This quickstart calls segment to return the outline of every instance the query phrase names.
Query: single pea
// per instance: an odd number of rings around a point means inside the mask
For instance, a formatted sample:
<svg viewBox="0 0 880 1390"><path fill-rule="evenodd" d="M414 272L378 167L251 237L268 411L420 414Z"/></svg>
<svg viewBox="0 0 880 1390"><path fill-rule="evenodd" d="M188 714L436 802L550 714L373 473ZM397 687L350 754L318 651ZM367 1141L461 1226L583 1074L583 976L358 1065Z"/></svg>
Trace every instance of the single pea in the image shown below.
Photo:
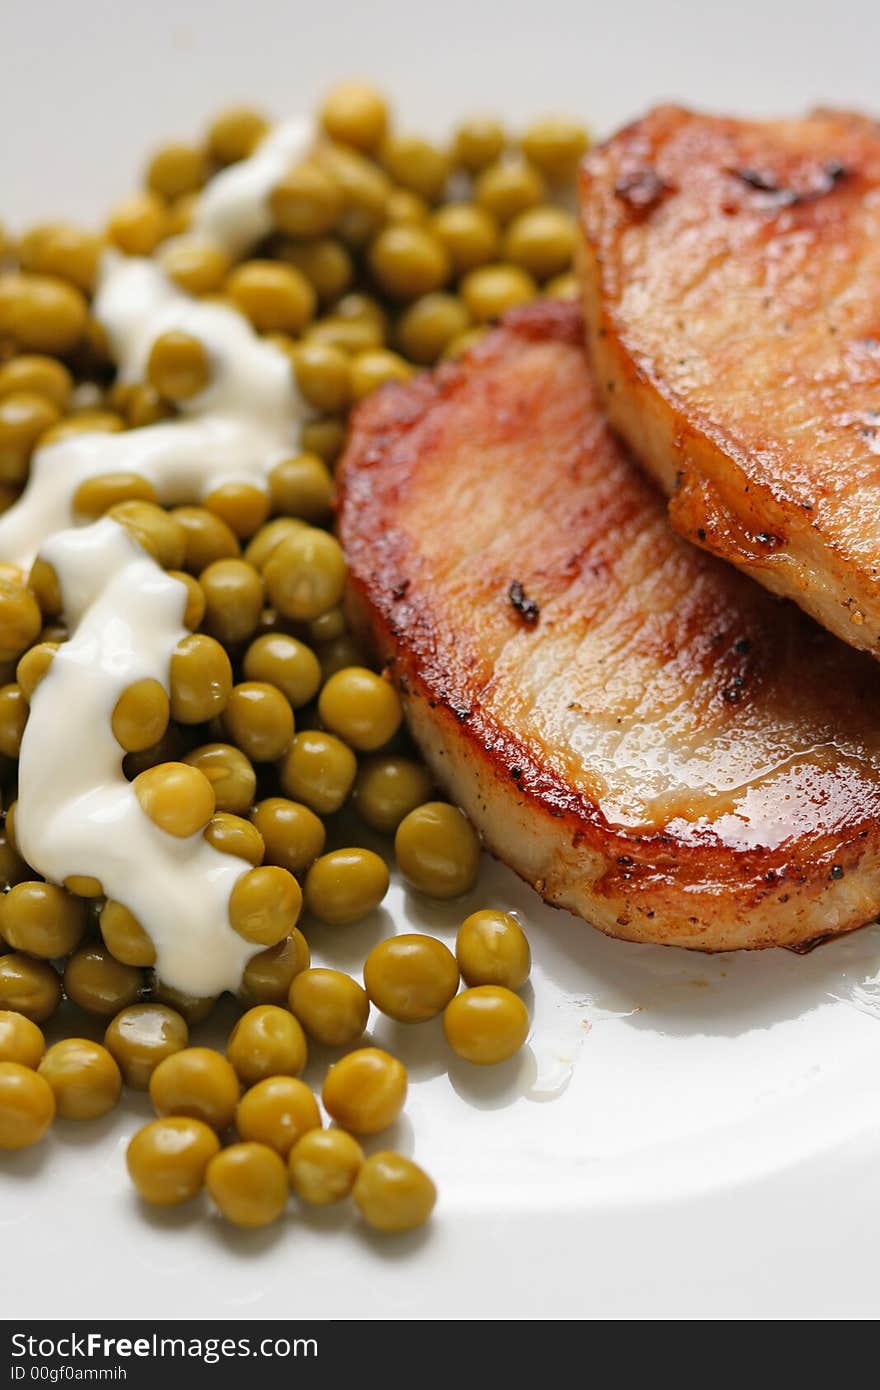
<svg viewBox="0 0 880 1390"><path fill-rule="evenodd" d="M538 280L545 280L570 268L574 255L577 235L575 219L570 213L559 207L544 205L526 210L512 219L506 230L503 245L503 253L506 259L522 268Z"/></svg>
<svg viewBox="0 0 880 1390"><path fill-rule="evenodd" d="M332 414L343 410L349 404L351 393L351 376L348 357L341 349L330 344L314 340L306 340L296 349L293 361L297 384L305 399L317 409Z"/></svg>
<svg viewBox="0 0 880 1390"><path fill-rule="evenodd" d="M347 81L338 84L329 92L321 107L320 118L324 130L331 139L365 152L372 152L381 142L387 129L389 117L386 101L380 92L368 84L358 81Z"/></svg>
<svg viewBox="0 0 880 1390"><path fill-rule="evenodd" d="M456 956L463 979L468 986L496 985L515 991L524 985L530 973L531 959L527 938L515 918L509 914L498 910L486 909L474 913L467 917L459 929L456 941Z"/></svg>
<svg viewBox="0 0 880 1390"><path fill-rule="evenodd" d="M203 1186L207 1165L220 1149L219 1141L214 1131L200 1120L183 1116L163 1118L150 1122L134 1135L127 1149L127 1165L130 1177L140 1197L154 1205L167 1206L178 1205L196 1196Z"/></svg>
<svg viewBox="0 0 880 1390"><path fill-rule="evenodd" d="M472 203L449 203L439 208L434 214L431 221L432 231L445 249L454 274L458 276L476 267L490 262L497 253L499 242L499 234L496 222L486 210Z"/></svg>
<svg viewBox="0 0 880 1390"><path fill-rule="evenodd" d="M294 927L289 936L274 946L251 957L244 969L239 995L248 1005L263 1004L283 1005L287 1003L290 986L295 976L310 966L310 954L308 944L300 931Z"/></svg>
<svg viewBox="0 0 880 1390"><path fill-rule="evenodd" d="M448 1004L443 1017L444 1031L449 1045L457 1055L474 1064L487 1065L499 1063L513 1056L525 1043L529 1029L529 1016L523 1001L509 989L494 985L483 985L466 989Z"/></svg>
<svg viewBox="0 0 880 1390"><path fill-rule="evenodd" d="M406 382L412 377L412 367L396 353L383 349L373 349L357 354L352 363L351 370L351 385L352 395L355 401L361 401L375 390L389 382Z"/></svg>
<svg viewBox="0 0 880 1390"><path fill-rule="evenodd" d="M343 596L346 576L345 560L339 543L326 532L313 527L302 527L280 542L267 559L263 571L269 600L276 609L286 617L298 621L309 621L338 604Z"/></svg>
<svg viewBox="0 0 880 1390"><path fill-rule="evenodd" d="M148 383L140 383L132 387L125 405L125 419L129 428L142 428L174 417L174 409L171 403L166 400Z"/></svg>
<svg viewBox="0 0 880 1390"><path fill-rule="evenodd" d="M228 1042L226 1056L244 1085L251 1086L268 1077L281 1075L298 1076L306 1065L308 1051L305 1035L299 1021L286 1009L271 1005L258 1005L245 1012L235 1025Z"/></svg>
<svg viewBox="0 0 880 1390"><path fill-rule="evenodd" d="M516 155L505 157L484 169L475 182L475 196L477 203L500 223L504 224L519 213L540 203L544 195L544 182L538 170L525 159Z"/></svg>
<svg viewBox="0 0 880 1390"><path fill-rule="evenodd" d="M259 866L263 861L265 848L261 835L251 821L228 813L217 813L209 821L203 833L204 839L220 853L244 859L253 866Z"/></svg>
<svg viewBox="0 0 880 1390"><path fill-rule="evenodd" d="M459 809L445 802L426 802L411 812L400 822L395 837L395 850L398 866L406 879L416 889L430 896L443 899L459 896L473 885L479 867L480 843L469 821Z"/></svg>
<svg viewBox="0 0 880 1390"><path fill-rule="evenodd" d="M248 1229L260 1228L269 1224L281 1215L287 1203L288 1193L287 1171L283 1159L272 1149L260 1143L242 1142L226 1147L209 1161L205 1176L206 1186L217 1208L231 1224Z"/></svg>
<svg viewBox="0 0 880 1390"><path fill-rule="evenodd" d="M161 334L154 342L147 361L147 376L152 386L166 399L174 401L190 400L205 390L210 383L211 367L207 351L201 340L183 331L170 330Z"/></svg>
<svg viewBox="0 0 880 1390"><path fill-rule="evenodd" d="M364 653L354 638L347 632L321 646L319 654L323 681L327 681L339 671L363 663Z"/></svg>
<svg viewBox="0 0 880 1390"><path fill-rule="evenodd" d="M35 690L48 672L59 646L59 643L40 642L26 650L16 665L16 681L29 705L32 700Z"/></svg>
<svg viewBox="0 0 880 1390"><path fill-rule="evenodd" d="M256 789L256 776L252 764L240 750L228 744L220 743L204 744L185 755L183 761L201 771L211 784L214 791L216 811L238 815L245 814L253 803Z"/></svg>
<svg viewBox="0 0 880 1390"><path fill-rule="evenodd" d="M116 472L96 476L85 480L76 490L73 500L74 512L85 518L96 519L118 503L135 500L155 503L157 495L154 486L145 478L137 474L128 472Z"/></svg>
<svg viewBox="0 0 880 1390"><path fill-rule="evenodd" d="M159 1003L150 1002L131 1005L119 1011L107 1027L103 1042L117 1062L127 1085L136 1090L147 1090L152 1073L162 1060L187 1047L188 1027L184 1017L174 1009Z"/></svg>
<svg viewBox="0 0 880 1390"><path fill-rule="evenodd" d="M84 434L107 433L119 433L125 429L125 421L112 411L90 410L81 411L64 419L53 425L42 434L39 441L41 446Z"/></svg>
<svg viewBox="0 0 880 1390"><path fill-rule="evenodd" d="M329 347L348 356L367 350L381 347L384 341L384 328L376 319L344 319L331 312L310 327L304 339L306 343ZM291 358L295 369L297 352L295 348Z"/></svg>
<svg viewBox="0 0 880 1390"><path fill-rule="evenodd" d="M50 356L35 354L21 354L0 365L0 399L18 393L33 394L45 398L60 411L65 411L69 404L73 388L73 379L70 371L65 364Z"/></svg>
<svg viewBox="0 0 880 1390"><path fill-rule="evenodd" d="M251 322L258 332L286 332L297 335L312 318L316 307L316 294L308 279L294 267L267 260L251 260L243 263L231 272L226 282L226 291L239 309Z"/></svg>
<svg viewBox="0 0 880 1390"><path fill-rule="evenodd" d="M321 303L329 303L345 293L354 278L354 267L350 252L338 239L331 237L319 237L308 241L287 243L281 246L278 253L281 259L294 266L306 276L314 288Z"/></svg>
<svg viewBox="0 0 880 1390"><path fill-rule="evenodd" d="M292 873L299 873L308 869L323 851L326 835L323 822L307 805L284 798L272 797L259 801L251 813L253 823L265 846L265 863L279 866Z"/></svg>
<svg viewBox="0 0 880 1390"><path fill-rule="evenodd" d="M267 1145L285 1159L293 1145L303 1134L322 1126L317 1102L310 1088L298 1078L280 1075L266 1078L249 1089L240 1100L235 1117L237 1130L243 1140L256 1142Z"/></svg>
<svg viewBox="0 0 880 1390"><path fill-rule="evenodd" d="M152 940L134 914L123 904L108 898L101 909L99 922L101 935L107 949L115 959L125 965L142 968L154 966L156 959L156 951Z"/></svg>
<svg viewBox="0 0 880 1390"><path fill-rule="evenodd" d="M266 947L275 945L289 935L296 924L302 905L302 893L296 878L280 866L264 865L247 871L237 879L230 896L229 909L230 925L244 939Z"/></svg>
<svg viewBox="0 0 880 1390"><path fill-rule="evenodd" d="M264 593L262 580L258 571L242 559L228 558L214 561L200 574L200 581L205 597L205 626L209 633L228 645L246 640L256 629L263 606Z"/></svg>
<svg viewBox="0 0 880 1390"><path fill-rule="evenodd" d="M30 569L27 586L36 598L44 618L58 617L62 610L62 600L58 576L52 565L38 555Z"/></svg>
<svg viewBox="0 0 880 1390"><path fill-rule="evenodd" d="M182 584L186 591L185 606L182 620L185 627L192 631L199 627L204 617L205 609L205 600L203 591L194 576L184 571L169 570L167 575Z"/></svg>
<svg viewBox="0 0 880 1390"><path fill-rule="evenodd" d="M428 229L418 226L403 224L390 226L380 232L369 248L368 259L370 270L383 289L392 297L407 300L440 289L449 277L451 270L449 258L441 241Z"/></svg>
<svg viewBox="0 0 880 1390"><path fill-rule="evenodd" d="M100 237L70 223L58 222L32 227L20 239L18 245L18 261L23 270L49 275L68 281L87 294L93 292L100 257L103 247Z"/></svg>
<svg viewBox="0 0 880 1390"><path fill-rule="evenodd" d="M442 942L430 936L412 933L388 938L372 949L364 965L364 982L369 997L379 1010L400 1023L415 1023L425 1021L441 1013L458 990L459 970L454 956Z"/></svg>
<svg viewBox="0 0 880 1390"><path fill-rule="evenodd" d="M343 210L337 225L337 232L346 244L355 247L362 247L383 223L388 196L392 187L387 176L374 162L355 150L338 143L327 142L318 146L314 156L340 186L343 198Z"/></svg>
<svg viewBox="0 0 880 1390"><path fill-rule="evenodd" d="M277 761L289 746L294 734L294 716L289 704L280 690L265 682L245 681L233 687L221 718L224 733L254 762Z"/></svg>
<svg viewBox="0 0 880 1390"><path fill-rule="evenodd" d="M16 884L29 879L31 872L30 868L17 852L11 843L7 834L0 832L0 892L5 892ZM0 941L0 950L2 950L3 941Z"/></svg>
<svg viewBox="0 0 880 1390"><path fill-rule="evenodd" d="M354 805L360 817L369 827L382 833L393 833L405 816L430 799L434 783L427 768L413 759L396 756L379 756L365 760L360 764L354 791Z"/></svg>
<svg viewBox="0 0 880 1390"><path fill-rule="evenodd" d="M143 811L158 827L170 835L185 839L203 829L215 811L215 799L213 789L207 778L196 768L184 763L168 762L144 771L131 784Z"/></svg>
<svg viewBox="0 0 880 1390"><path fill-rule="evenodd" d="M172 719L188 725L202 723L223 712L233 685L231 663L225 650L219 642L205 634L194 633L180 641L170 662L170 694Z"/></svg>
<svg viewBox="0 0 880 1390"><path fill-rule="evenodd" d="M306 876L304 890L305 903L310 912L323 921L335 925L345 925L361 919L380 904L388 889L390 875L383 859L372 851L362 848L337 849L321 856L313 863Z"/></svg>
<svg viewBox="0 0 880 1390"><path fill-rule="evenodd" d="M340 809L350 794L358 770L355 756L349 747L333 735L316 730L306 730L296 735L279 766L279 778L283 792L294 800L302 802L319 815L326 816Z"/></svg>
<svg viewBox="0 0 880 1390"><path fill-rule="evenodd" d="M308 634L313 645L320 646L337 639L347 633L348 629L347 621L344 611L340 605L322 614L308 625Z"/></svg>
<svg viewBox="0 0 880 1390"><path fill-rule="evenodd" d="M88 1012L107 1017L115 1015L138 999L144 983L141 970L115 960L105 947L86 942L67 961L63 976L65 993L75 1003Z"/></svg>
<svg viewBox="0 0 880 1390"><path fill-rule="evenodd" d="M123 761L123 768L126 776L131 782L142 772L158 765L181 759L186 747L183 735L178 727L171 723L163 737L159 742L143 752L126 754Z"/></svg>
<svg viewBox="0 0 880 1390"><path fill-rule="evenodd" d="M42 615L37 601L24 585L0 576L0 661L13 661L37 640L42 626Z"/></svg>
<svg viewBox="0 0 880 1390"><path fill-rule="evenodd" d="M16 682L0 687L0 754L11 759L18 758L28 717L28 703L23 692Z"/></svg>
<svg viewBox="0 0 880 1390"><path fill-rule="evenodd" d="M341 1127L358 1135L377 1133L392 1124L403 1108L407 1091L407 1073L402 1063L381 1049L370 1047L352 1051L329 1068L321 1095L326 1111Z"/></svg>
<svg viewBox="0 0 880 1390"><path fill-rule="evenodd" d="M521 141L523 152L529 160L545 177L554 182L562 182L573 177L579 163L589 146L589 135L582 125L568 118L544 118L535 122L525 132Z"/></svg>
<svg viewBox="0 0 880 1390"><path fill-rule="evenodd" d="M165 203L154 194L145 191L131 195L118 204L113 211L107 225L107 237L118 249L131 256L150 256L168 231L169 216Z"/></svg>
<svg viewBox="0 0 880 1390"><path fill-rule="evenodd" d="M184 1047L161 1060L152 1072L149 1081L150 1099L158 1116L188 1116L201 1121L217 1131L223 1130L232 1123L239 1100L240 1088L238 1078L231 1064L211 1047Z"/></svg>
<svg viewBox="0 0 880 1390"><path fill-rule="evenodd" d="M181 142L174 142L163 146L154 154L148 165L146 173L146 184L150 191L163 198L172 200L201 188L206 181L208 169L204 154L197 147Z"/></svg>
<svg viewBox="0 0 880 1390"><path fill-rule="evenodd" d="M328 465L332 465L342 452L347 436L345 424L338 419L329 418L311 421L302 427L300 439L303 450L317 455L325 461Z"/></svg>
<svg viewBox="0 0 880 1390"><path fill-rule="evenodd" d="M190 235L176 238L162 249L159 256L164 273L184 292L196 296L200 296L219 292L230 270L230 261L225 252L213 242Z"/></svg>
<svg viewBox="0 0 880 1390"><path fill-rule="evenodd" d="M328 170L315 160L304 160L288 170L274 186L269 196L269 206L275 227L285 235L304 238L319 236L331 230L337 222L343 208L343 191Z"/></svg>
<svg viewBox="0 0 880 1390"><path fill-rule="evenodd" d="M80 944L86 928L86 907L81 900L53 884L39 881L17 883L0 901L0 934L13 949L48 961L68 955Z"/></svg>
<svg viewBox="0 0 880 1390"><path fill-rule="evenodd" d="M20 486L26 482L31 455L35 447L59 418L58 409L46 397L33 393L19 392L0 398L0 481L11 486Z"/></svg>
<svg viewBox="0 0 880 1390"><path fill-rule="evenodd" d="M469 272L462 281L460 288L462 298L469 311L478 322L484 323L498 318L509 310L532 300L537 296L537 288L533 279L526 271L514 265L498 263L482 266Z"/></svg>
<svg viewBox="0 0 880 1390"><path fill-rule="evenodd" d="M379 1151L365 1160L352 1189L353 1198L367 1224L379 1231L397 1233L413 1229L425 1223L432 1213L436 1200L436 1187L426 1173L414 1162L392 1151Z"/></svg>
<svg viewBox="0 0 880 1390"><path fill-rule="evenodd" d="M61 983L56 972L48 962L34 959L21 953L12 952L0 956L0 1008L20 1013L34 1023L42 1023L54 1014L60 1004L62 995Z"/></svg>
<svg viewBox="0 0 880 1390"><path fill-rule="evenodd" d="M351 976L337 970L315 967L298 972L290 984L288 999L290 1009L299 1020L309 1037L326 1046L334 1047L351 1046L363 1035L369 1016L370 1002L366 992Z"/></svg>
<svg viewBox="0 0 880 1390"><path fill-rule="evenodd" d="M16 1011L4 1009L0 1011L0 1062L13 1062L33 1069L37 1068L45 1050L45 1040L42 1032L37 1025L23 1014Z"/></svg>
<svg viewBox="0 0 880 1390"><path fill-rule="evenodd" d="M475 116L461 123L456 129L453 146L454 161L469 173L476 174L499 158L503 152L507 142L504 128L498 120L490 116Z"/></svg>
<svg viewBox="0 0 880 1390"><path fill-rule="evenodd" d="M248 681L269 683L279 689L293 708L298 709L313 699L320 687L321 671L319 662L313 651L298 639L282 633L269 633L256 638L247 649L243 662L243 674Z"/></svg>
<svg viewBox="0 0 880 1390"><path fill-rule="evenodd" d="M340 321L353 322L370 322L377 326L384 339L388 326L388 316L386 310L376 297L360 292L350 292L342 297L334 306L333 313Z"/></svg>
<svg viewBox="0 0 880 1390"><path fill-rule="evenodd" d="M181 1015L190 1027L204 1021L211 1013L217 1001L216 997L208 996L197 996L180 991L160 980L151 971L150 997L153 1002L163 1004Z"/></svg>
<svg viewBox="0 0 880 1390"><path fill-rule="evenodd" d="M364 1160L363 1151L355 1139L344 1130L336 1128L326 1130L314 1128L300 1137L290 1151L288 1158L288 1173L291 1187L297 1196L309 1205L324 1206L340 1201L350 1194Z"/></svg>
<svg viewBox="0 0 880 1390"><path fill-rule="evenodd" d="M174 509L169 513L183 530L185 547L182 568L198 576L213 563L220 560L238 558L240 554L240 544L237 537L229 525L216 515L203 507L181 506Z"/></svg>
<svg viewBox="0 0 880 1390"><path fill-rule="evenodd" d="M363 667L349 667L334 674L323 687L319 697L318 710L323 723L357 751L372 752L387 743L397 731L402 721L403 713L399 697L389 681Z"/></svg>
<svg viewBox="0 0 880 1390"><path fill-rule="evenodd" d="M56 1112L55 1098L47 1081L34 1070L11 1061L0 1062L0 1150L12 1151L30 1147L42 1138L51 1124Z"/></svg>
<svg viewBox="0 0 880 1390"><path fill-rule="evenodd" d="M104 896L104 890L100 880L90 875L73 874L65 877L62 884L66 891L79 898L90 899L96 899Z"/></svg>
<svg viewBox="0 0 880 1390"><path fill-rule="evenodd" d="M395 187L391 192L386 204L386 221L387 225L400 224L426 225L431 211L428 202L418 194L402 187Z"/></svg>
<svg viewBox="0 0 880 1390"><path fill-rule="evenodd" d="M39 1073L49 1084L54 1095L58 1114L64 1118L75 1120L91 1120L108 1113L118 1102L122 1086L122 1078L118 1065L108 1050L99 1044L85 1038L65 1038L50 1047L39 1064Z"/></svg>
<svg viewBox="0 0 880 1390"><path fill-rule="evenodd" d="M433 203L442 198L450 172L450 165L448 155L431 142L421 137L392 134L383 141L380 152L380 158L384 167L395 183Z"/></svg>
<svg viewBox="0 0 880 1390"><path fill-rule="evenodd" d="M111 721L113 734L120 746L127 751L142 751L159 741L167 730L170 713L170 705L168 696L164 688L156 679L143 678L126 687L114 706Z"/></svg>
<svg viewBox="0 0 880 1390"><path fill-rule="evenodd" d="M253 536L265 522L269 512L270 500L266 489L255 484L230 482L217 487L205 496L203 502L206 509L226 522L238 538L246 540Z"/></svg>
<svg viewBox="0 0 880 1390"><path fill-rule="evenodd" d="M268 121L258 110L245 106L235 106L224 110L215 117L208 129L207 142L210 155L218 163L224 165L234 163L251 155L268 128Z"/></svg>
<svg viewBox="0 0 880 1390"><path fill-rule="evenodd" d="M75 347L85 332L88 314L86 299L78 288L55 276L10 272L0 273L0 335L11 337L22 351L63 355Z"/></svg>
<svg viewBox="0 0 880 1390"><path fill-rule="evenodd" d="M578 300L580 296L580 285L577 275L573 272L568 272L563 274L555 276L544 285L542 293L548 297L569 300Z"/></svg>
<svg viewBox="0 0 880 1390"><path fill-rule="evenodd" d="M130 535L150 553L163 568L179 570L183 567L185 551L185 539L183 530L170 514L161 507L147 501L131 500L112 505L107 514L127 529Z"/></svg>
<svg viewBox="0 0 880 1390"><path fill-rule="evenodd" d="M405 310L397 324L397 336L402 352L411 360L421 365L430 365L436 362L450 342L468 328L471 322L469 312L458 298L450 294L436 292L419 298Z"/></svg>
<svg viewBox="0 0 880 1390"><path fill-rule="evenodd" d="M280 516L263 525L249 543L244 553L244 559L262 573L269 558L280 543L303 528L303 521L287 516Z"/></svg>

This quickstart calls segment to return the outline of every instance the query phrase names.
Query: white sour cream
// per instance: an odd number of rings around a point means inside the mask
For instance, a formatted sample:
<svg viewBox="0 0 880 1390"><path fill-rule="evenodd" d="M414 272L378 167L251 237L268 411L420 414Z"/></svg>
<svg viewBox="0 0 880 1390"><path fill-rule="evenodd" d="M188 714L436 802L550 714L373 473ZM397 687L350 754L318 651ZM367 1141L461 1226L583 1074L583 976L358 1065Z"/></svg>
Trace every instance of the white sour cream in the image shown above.
<svg viewBox="0 0 880 1390"><path fill-rule="evenodd" d="M218 852L199 834L181 839L163 832L145 815L122 769L124 753L111 731L110 716L120 694L134 681L149 677L168 685L169 654L186 634L182 619L187 593L182 583L167 576L117 522L105 517L91 526L59 532L40 551L58 574L71 634L55 655L49 671L34 692L20 755L16 837L26 861L59 884L72 873L98 877L107 896L122 902L133 912L156 945L158 977L180 991L203 997L238 988L245 963L260 948L242 939L229 925L228 906L233 883L249 866L242 859Z"/></svg>
<svg viewBox="0 0 880 1390"><path fill-rule="evenodd" d="M61 646L33 697L20 755L16 834L27 862L56 883L74 874L95 876L106 893L132 910L156 946L158 977L181 992L203 997L239 987L244 964L259 948L239 937L229 925L228 902L234 882L249 866L242 859L218 852L199 835L177 840L147 818L122 770L123 753L111 731L111 713L122 691L135 680L151 676L168 689L171 655L184 634L185 587L170 577L110 518L75 529L72 499L83 480L111 472L134 472L150 480L164 506L193 503L226 482L251 482L265 489L272 467L296 449L307 409L296 389L287 356L257 336L243 317L227 307L194 300L175 287L154 261L106 254L92 311L106 330L121 381L141 382L152 343L172 328L198 337L208 350L213 371L208 389L182 407L178 419L127 432L73 436L36 451L23 497L0 518L0 558L27 567L39 552L58 574L70 639ZM265 138L253 156L219 175L203 190L191 228L237 257L272 228L268 200L273 185L310 146L314 134L306 121L281 124Z"/></svg>

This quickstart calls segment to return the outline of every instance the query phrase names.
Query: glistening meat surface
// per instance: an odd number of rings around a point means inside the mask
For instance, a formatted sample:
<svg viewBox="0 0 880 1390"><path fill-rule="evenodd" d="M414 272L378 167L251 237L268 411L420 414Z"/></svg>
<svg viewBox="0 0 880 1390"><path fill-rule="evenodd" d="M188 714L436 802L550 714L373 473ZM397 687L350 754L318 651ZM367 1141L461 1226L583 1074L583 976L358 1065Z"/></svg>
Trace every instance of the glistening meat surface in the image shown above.
<svg viewBox="0 0 880 1390"><path fill-rule="evenodd" d="M658 108L590 155L582 171L583 275L585 308L597 384L610 419L670 497L670 520L683 535L737 565L775 592L792 598L843 640L880 656L880 127L861 116L824 112L807 119L761 123L695 115L677 107Z"/></svg>
<svg viewBox="0 0 880 1390"><path fill-rule="evenodd" d="M339 526L351 568L351 609L380 652L403 695L410 726L443 788L468 811L490 850L556 903L614 935L712 950L797 943L862 925L880 910L880 669L828 635L797 611L677 537L667 523L664 503L607 429L586 360L580 312L572 305L546 302L516 313L464 359L402 386L386 387L360 407L340 472Z"/></svg>

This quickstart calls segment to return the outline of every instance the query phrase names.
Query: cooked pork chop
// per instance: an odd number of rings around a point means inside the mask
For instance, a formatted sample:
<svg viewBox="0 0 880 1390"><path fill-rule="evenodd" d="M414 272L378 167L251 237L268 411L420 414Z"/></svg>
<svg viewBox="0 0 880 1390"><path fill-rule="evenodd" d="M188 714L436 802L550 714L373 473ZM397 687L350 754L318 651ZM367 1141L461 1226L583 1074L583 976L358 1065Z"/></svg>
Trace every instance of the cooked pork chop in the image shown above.
<svg viewBox="0 0 880 1390"><path fill-rule="evenodd" d="M880 655L880 127L860 116L825 112L803 120L757 123L695 115L676 108L660 108L625 130L587 159L582 182L585 302L592 354L603 403L614 425L669 495L671 520L682 534L742 568L774 592L790 597L846 642Z"/></svg>
<svg viewBox="0 0 880 1390"><path fill-rule="evenodd" d="M464 359L402 386L388 386L359 408L341 469L340 532L350 563L352 612L378 648L403 696L412 731L445 791L466 809L490 849L554 904L565 906L614 936L713 950L791 944L860 926L880 911L880 668L747 580L674 535L663 502L608 430L596 399L576 306L546 303L514 314Z"/></svg>

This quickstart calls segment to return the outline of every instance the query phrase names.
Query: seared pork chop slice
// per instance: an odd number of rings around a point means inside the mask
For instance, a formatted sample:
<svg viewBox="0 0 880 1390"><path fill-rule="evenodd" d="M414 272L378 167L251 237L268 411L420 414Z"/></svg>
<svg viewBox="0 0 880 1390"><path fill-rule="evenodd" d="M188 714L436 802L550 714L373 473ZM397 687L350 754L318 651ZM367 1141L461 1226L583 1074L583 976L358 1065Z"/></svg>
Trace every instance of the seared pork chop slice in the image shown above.
<svg viewBox="0 0 880 1390"><path fill-rule="evenodd" d="M695 115L676 108L659 108L590 155L582 174L583 270L586 316L597 381L609 418L670 497L670 519L682 534L742 568L773 591L792 598L844 641L880 656L880 127L860 116L824 112L808 119L759 123Z"/></svg>
<svg viewBox="0 0 880 1390"><path fill-rule="evenodd" d="M386 387L359 408L340 472L339 526L350 564L352 612L377 647L404 699L410 726L443 788L468 812L488 847L544 895L615 936L714 950L798 943L862 925L880 909L880 669L828 635L798 612L677 537L667 523L663 502L609 432L596 399L576 306L545 303L518 312L465 358L405 385Z"/></svg>

